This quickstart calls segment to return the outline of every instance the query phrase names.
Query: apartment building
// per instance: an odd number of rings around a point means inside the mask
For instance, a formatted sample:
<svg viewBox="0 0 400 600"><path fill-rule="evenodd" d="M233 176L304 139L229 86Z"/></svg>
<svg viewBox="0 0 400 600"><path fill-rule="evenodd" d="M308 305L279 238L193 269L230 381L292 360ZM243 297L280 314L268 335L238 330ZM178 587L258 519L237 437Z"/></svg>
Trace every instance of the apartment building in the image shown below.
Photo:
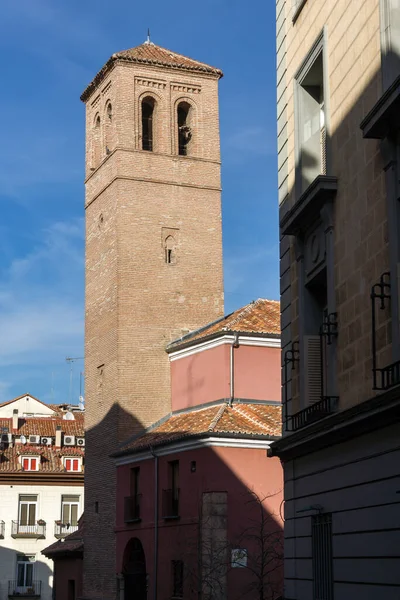
<svg viewBox="0 0 400 600"><path fill-rule="evenodd" d="M53 561L43 556L40 552L50 544L76 530L83 508L84 449L85 443L83 409L77 406L59 405L47 405L31 395L27 394L0 405L0 599L27 598L51 600L53 580Z"/></svg>
<svg viewBox="0 0 400 600"><path fill-rule="evenodd" d="M399 278L400 170L400 71L399 67L400 7L397 0L277 0L278 167L279 171L283 415L283 439L272 446L271 453L280 457L285 467L285 598L289 600L370 598L397 599L400 593L398 550L400 543L400 486L399 465L400 363Z"/></svg>

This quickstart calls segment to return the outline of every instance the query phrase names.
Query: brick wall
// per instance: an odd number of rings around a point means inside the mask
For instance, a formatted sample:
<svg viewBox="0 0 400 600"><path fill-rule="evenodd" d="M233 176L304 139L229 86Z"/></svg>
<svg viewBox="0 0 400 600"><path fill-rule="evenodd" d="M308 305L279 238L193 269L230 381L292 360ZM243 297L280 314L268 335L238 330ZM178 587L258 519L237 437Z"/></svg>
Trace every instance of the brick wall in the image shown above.
<svg viewBox="0 0 400 600"><path fill-rule="evenodd" d="M109 455L122 440L162 417L170 411L170 387L168 358L165 352L166 344L183 333L208 323L223 314L222 254L220 189L220 162L217 78L209 75L128 64L116 65L87 101L86 122L86 325L85 371L86 377L86 481L84 596L110 598L115 596L115 468ZM176 110L179 99L191 103L193 133L188 156L177 156ZM147 95L157 101L154 113L154 152L141 151L140 102ZM173 235L176 243L176 264L166 265L163 243L167 235ZM99 115L101 120L100 132L93 126ZM112 107L112 120L107 112L108 102Z"/></svg>

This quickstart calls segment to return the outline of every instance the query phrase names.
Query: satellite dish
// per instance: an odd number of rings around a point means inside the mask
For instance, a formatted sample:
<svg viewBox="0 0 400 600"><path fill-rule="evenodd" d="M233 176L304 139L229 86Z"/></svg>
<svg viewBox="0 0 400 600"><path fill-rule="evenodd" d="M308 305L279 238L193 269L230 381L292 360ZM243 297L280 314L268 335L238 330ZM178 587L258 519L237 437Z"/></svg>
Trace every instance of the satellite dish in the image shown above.
<svg viewBox="0 0 400 600"><path fill-rule="evenodd" d="M68 411L63 415L63 419L66 420L75 420L75 418L72 412Z"/></svg>
<svg viewBox="0 0 400 600"><path fill-rule="evenodd" d="M25 444L26 444L27 441L25 436L23 435L21 435L20 438L20 443Z"/></svg>

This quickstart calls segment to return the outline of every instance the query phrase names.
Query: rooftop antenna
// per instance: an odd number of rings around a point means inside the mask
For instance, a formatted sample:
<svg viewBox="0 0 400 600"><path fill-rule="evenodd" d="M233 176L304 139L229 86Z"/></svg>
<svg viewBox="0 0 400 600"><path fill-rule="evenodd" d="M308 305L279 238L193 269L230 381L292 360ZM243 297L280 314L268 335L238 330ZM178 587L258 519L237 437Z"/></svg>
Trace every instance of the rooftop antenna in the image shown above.
<svg viewBox="0 0 400 600"><path fill-rule="evenodd" d="M69 404L72 404L72 394L73 374L73 363L78 360L82 360L85 358L83 357L66 357L66 363L67 361L70 365L70 376L69 397Z"/></svg>

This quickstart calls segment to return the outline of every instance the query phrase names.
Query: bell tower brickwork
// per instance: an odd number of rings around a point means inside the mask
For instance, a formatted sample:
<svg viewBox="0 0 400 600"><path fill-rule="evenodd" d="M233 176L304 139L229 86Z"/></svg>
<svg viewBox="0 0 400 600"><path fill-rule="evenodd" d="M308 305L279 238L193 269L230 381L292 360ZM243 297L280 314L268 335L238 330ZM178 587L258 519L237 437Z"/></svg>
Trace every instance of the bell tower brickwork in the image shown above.
<svg viewBox="0 0 400 600"><path fill-rule="evenodd" d="M86 425L84 595L88 598L116 598L115 545L115 468L110 455L121 441L166 415L171 409L168 357L164 349L170 341L223 315L223 294L218 87L221 71L149 44L113 55L82 95L86 108L86 298L85 329ZM184 107L185 127L179 132L178 106ZM144 121L143 99L151 110L150 120ZM186 141L185 155L179 155L179 139Z"/></svg>

